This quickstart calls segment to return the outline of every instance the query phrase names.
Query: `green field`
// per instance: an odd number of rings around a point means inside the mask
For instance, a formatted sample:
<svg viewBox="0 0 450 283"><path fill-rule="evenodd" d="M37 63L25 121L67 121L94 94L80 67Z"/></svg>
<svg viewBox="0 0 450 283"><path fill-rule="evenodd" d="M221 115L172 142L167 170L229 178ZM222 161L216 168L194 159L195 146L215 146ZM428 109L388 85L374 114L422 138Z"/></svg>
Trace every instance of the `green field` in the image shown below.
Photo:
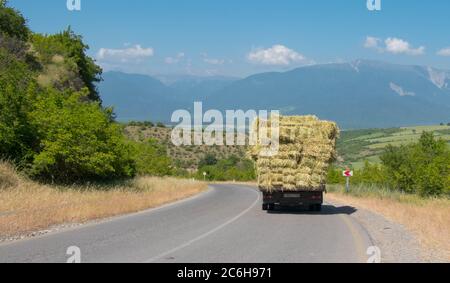
<svg viewBox="0 0 450 283"><path fill-rule="evenodd" d="M450 126L441 126L421 126L400 128L382 129L373 129L359 130L343 131L337 145L339 154L339 164L345 165L349 165L356 169L362 168L366 160L373 163L377 163L380 162L379 156L387 145L399 146L417 142L423 132L433 132L436 137L444 139L450 144Z"/></svg>

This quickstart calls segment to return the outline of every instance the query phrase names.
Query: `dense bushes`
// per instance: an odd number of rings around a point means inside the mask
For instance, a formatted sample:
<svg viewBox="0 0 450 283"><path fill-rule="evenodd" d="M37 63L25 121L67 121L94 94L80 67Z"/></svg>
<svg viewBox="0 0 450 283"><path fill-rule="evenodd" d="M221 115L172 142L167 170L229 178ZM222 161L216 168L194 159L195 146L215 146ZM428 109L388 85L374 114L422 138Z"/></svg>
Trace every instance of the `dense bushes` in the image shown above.
<svg viewBox="0 0 450 283"><path fill-rule="evenodd" d="M29 34L29 30L26 25L26 21L22 15L17 11L12 8L6 7L6 0L0 0L0 35L2 34L9 37L18 39L22 41L27 41Z"/></svg>
<svg viewBox="0 0 450 283"><path fill-rule="evenodd" d="M446 193L450 193L450 185L449 181L450 169L450 152L444 140L436 140L432 133L424 133L418 143L397 148L389 146L381 157L383 164L389 173L386 175L388 183L393 187L408 193L418 193L425 196L434 195L440 195Z"/></svg>
<svg viewBox="0 0 450 283"><path fill-rule="evenodd" d="M20 166L29 161L37 142L36 131L34 126L30 119L29 115L32 110L34 97L36 96L36 86L33 82L32 77L27 65L14 57L5 50L0 48L0 144L0 157L11 160Z"/></svg>
<svg viewBox="0 0 450 283"><path fill-rule="evenodd" d="M239 181L252 181L256 179L255 173L254 164L251 160L243 159L233 156L226 159L218 160L215 157L208 155L199 163L203 165L199 169L196 177L199 179L204 179L203 173L206 172L207 173L206 178L211 181L228 181L232 180Z"/></svg>
<svg viewBox="0 0 450 283"><path fill-rule="evenodd" d="M381 157L382 163L379 165L366 162L365 166L359 170L355 170L355 175L351 181L355 184L375 184L380 186L407 193L415 193L424 196L438 196L446 194L450 195L450 151L447 144L444 140L437 140L432 133L423 133L418 143L398 147L388 146L384 151ZM334 167L330 169L328 177L328 183L332 184L343 183L342 170Z"/></svg>
<svg viewBox="0 0 450 283"><path fill-rule="evenodd" d="M134 160L136 160L136 168L139 175L166 176L175 174L174 168L172 164L172 161L168 155L166 146L153 139L143 142L132 142L133 146Z"/></svg>
<svg viewBox="0 0 450 283"><path fill-rule="evenodd" d="M62 182L90 179L125 177L133 176L135 172L135 166L131 154L131 148L127 146L120 126L111 122L111 113L101 108L98 102L83 102L89 91L70 93L72 92L61 93L53 89L41 93L35 101L35 108L31 114L31 118L38 131L40 142L39 148L32 163L31 173L35 176L49 178Z"/></svg>
<svg viewBox="0 0 450 283"><path fill-rule="evenodd" d="M61 182L75 182L93 179L106 179L133 176L136 172L136 162L134 158L133 148L124 138L122 128L113 121L112 111L101 107L94 84L99 80L100 68L94 64L93 60L85 55L86 45L70 29L54 36L45 36L28 33L24 18L16 11L5 6L5 1L0 1L0 38L4 44L0 45L0 159L7 159L32 176L45 180L51 180ZM44 86L38 83L39 77L47 74L47 64L55 63L55 56L63 61L57 70L58 74L74 73L81 83L74 88L72 82L77 79L73 77L58 77L54 84ZM32 46L26 56L12 48L10 43L17 43L17 46ZM36 57L36 61L30 62L29 56ZM35 63L41 64L41 68L36 68ZM65 80L71 81L66 85Z"/></svg>
<svg viewBox="0 0 450 283"><path fill-rule="evenodd" d="M80 91L83 87L89 90L88 98L92 100L99 100L100 98L95 84L101 80L101 76L102 71L100 67L96 65L93 59L86 55L86 51L89 47L83 43L81 36L75 34L70 28L60 33L53 35L49 35L33 34L31 41L35 54L44 68L43 72L40 77L43 82L60 90L64 90L70 88L75 91Z"/></svg>

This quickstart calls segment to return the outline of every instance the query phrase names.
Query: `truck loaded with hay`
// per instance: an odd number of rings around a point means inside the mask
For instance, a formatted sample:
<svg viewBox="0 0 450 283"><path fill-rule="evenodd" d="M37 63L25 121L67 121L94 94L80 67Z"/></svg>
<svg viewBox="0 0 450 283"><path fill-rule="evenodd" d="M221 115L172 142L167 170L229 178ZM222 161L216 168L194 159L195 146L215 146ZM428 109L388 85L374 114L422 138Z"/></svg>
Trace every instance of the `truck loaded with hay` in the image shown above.
<svg viewBox="0 0 450 283"><path fill-rule="evenodd" d="M251 158L255 161L259 187L263 194L263 210L273 210L275 205L288 206L306 206L311 210L321 211L323 201L323 194L326 189L325 184L329 166L336 158L336 141L339 135L339 129L335 122L323 121L314 116L273 116L266 120L256 119L252 126L251 135L254 144L249 151ZM273 132L277 131L279 143L274 151ZM267 143L271 136L272 141Z"/></svg>

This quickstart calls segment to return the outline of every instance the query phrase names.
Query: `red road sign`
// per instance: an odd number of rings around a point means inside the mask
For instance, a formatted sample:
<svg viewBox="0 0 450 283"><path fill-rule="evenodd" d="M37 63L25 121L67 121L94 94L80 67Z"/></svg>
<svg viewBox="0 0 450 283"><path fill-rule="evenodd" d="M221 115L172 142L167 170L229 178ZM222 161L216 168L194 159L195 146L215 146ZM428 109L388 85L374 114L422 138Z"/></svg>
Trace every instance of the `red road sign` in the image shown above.
<svg viewBox="0 0 450 283"><path fill-rule="evenodd" d="M348 169L344 171L343 172L343 176L346 177L353 177L353 171L352 171Z"/></svg>

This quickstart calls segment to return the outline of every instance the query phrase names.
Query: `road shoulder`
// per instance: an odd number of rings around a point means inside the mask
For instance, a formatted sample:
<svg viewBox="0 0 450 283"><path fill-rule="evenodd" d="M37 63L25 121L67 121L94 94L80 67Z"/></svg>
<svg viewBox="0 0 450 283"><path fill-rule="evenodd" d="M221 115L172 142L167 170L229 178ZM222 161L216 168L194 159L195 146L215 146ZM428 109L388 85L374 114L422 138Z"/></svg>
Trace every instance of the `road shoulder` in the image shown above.
<svg viewBox="0 0 450 283"><path fill-rule="evenodd" d="M432 262L440 262L444 261L441 256L430 250L422 246L419 240L403 225L392 221L382 215L356 205L354 214L349 215L365 229L366 229L376 247L380 248L383 263L409 263ZM327 195L327 202L337 207L345 205L342 200L336 198L331 195ZM353 202L351 205L355 205Z"/></svg>

